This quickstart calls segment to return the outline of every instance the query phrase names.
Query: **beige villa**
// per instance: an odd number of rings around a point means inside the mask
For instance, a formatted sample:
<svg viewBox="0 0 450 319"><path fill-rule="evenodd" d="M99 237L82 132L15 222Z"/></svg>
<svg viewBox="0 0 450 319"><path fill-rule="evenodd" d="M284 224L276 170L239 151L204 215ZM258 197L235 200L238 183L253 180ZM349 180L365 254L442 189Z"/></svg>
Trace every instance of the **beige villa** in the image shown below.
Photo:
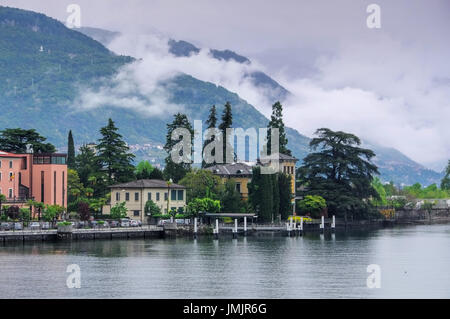
<svg viewBox="0 0 450 319"><path fill-rule="evenodd" d="M152 200L161 210L161 213L166 214L173 209L180 211L180 209L185 209L186 203L186 189L184 186L173 183L169 183L162 180L139 180L110 186L111 192L111 197L110 204L103 206L103 214L110 214L111 207L112 207L119 203L125 202L129 219L139 220L144 223L147 222L147 216L145 214L145 205L148 200Z"/></svg>

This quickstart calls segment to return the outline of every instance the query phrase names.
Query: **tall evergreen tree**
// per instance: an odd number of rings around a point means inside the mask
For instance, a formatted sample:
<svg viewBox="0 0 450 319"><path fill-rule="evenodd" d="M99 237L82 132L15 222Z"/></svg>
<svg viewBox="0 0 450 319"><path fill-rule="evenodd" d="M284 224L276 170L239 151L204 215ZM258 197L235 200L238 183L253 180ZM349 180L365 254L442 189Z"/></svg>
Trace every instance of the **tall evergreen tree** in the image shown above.
<svg viewBox="0 0 450 319"><path fill-rule="evenodd" d="M72 134L72 132L70 129L68 136L68 145L67 162L68 168L74 168L75 166L75 149L74 142Z"/></svg>
<svg viewBox="0 0 450 319"><path fill-rule="evenodd" d="M229 140L230 138L227 133L227 128L231 128L233 123L232 110L231 104L228 102L226 102L221 119L221 123L219 126L220 131L221 129L222 137L221 137L223 144L223 163L226 163L226 150L228 149L229 152L231 152L230 156L233 156L234 152L232 151L233 147L233 142Z"/></svg>
<svg viewBox="0 0 450 319"><path fill-rule="evenodd" d="M273 211L272 215L274 220L279 220L277 219L281 218L280 213L280 190L279 186L278 173L268 175L271 177L272 188L273 204Z"/></svg>
<svg viewBox="0 0 450 319"><path fill-rule="evenodd" d="M206 122L207 126L208 129L212 129L216 128L217 121L216 112L216 108L214 104L210 109L210 113L208 118ZM203 152L206 146L207 145L215 140L215 136L212 136L211 138L204 141L203 147L202 151L203 157L205 156ZM202 168L206 168L215 165L215 163L209 163L209 164L202 160ZM214 149L211 153L211 157L215 155L215 152Z"/></svg>
<svg viewBox="0 0 450 319"><path fill-rule="evenodd" d="M289 175L282 173L278 173L279 196L279 210L281 217L281 221L286 221L292 213L292 203L291 205L292 197L292 189L291 178Z"/></svg>
<svg viewBox="0 0 450 319"><path fill-rule="evenodd" d="M267 154L270 155L271 153L271 128L279 128L279 153L288 155L292 155L291 150L287 149L288 140L286 136L285 127L283 120L283 116L282 114L283 108L281 102L276 102L272 107L272 112L271 119L268 125L267 138Z"/></svg>
<svg viewBox="0 0 450 319"><path fill-rule="evenodd" d="M132 180L134 177L134 166L131 164L135 156L129 152L129 148L118 132L118 129L112 119L109 119L107 125L100 129L101 137L97 146L97 157L99 162L106 171L108 184L124 182Z"/></svg>
<svg viewBox="0 0 450 319"><path fill-rule="evenodd" d="M258 221L265 222L270 222L274 221L274 201L273 192L274 188L273 181L273 174L261 174L261 167L253 167L252 180L248 185L249 193L249 201L258 216Z"/></svg>
<svg viewBox="0 0 450 319"><path fill-rule="evenodd" d="M167 128L166 143L164 149L169 153L165 160L164 176L167 180L172 179L176 183L183 178L186 174L191 168L191 162L187 163L175 163L172 159L171 153L173 149L177 144L181 142L181 137L175 140L172 140L172 133L175 129L179 128L183 128L187 129L190 133L191 137L191 154L192 152L192 142L194 134L194 131L190 122L185 114L178 113L174 115L174 119L172 123L167 124ZM183 156L183 151L181 150L178 156Z"/></svg>
<svg viewBox="0 0 450 319"><path fill-rule="evenodd" d="M450 159L446 168L445 176L442 180L441 185L441 189L448 190L450 190Z"/></svg>

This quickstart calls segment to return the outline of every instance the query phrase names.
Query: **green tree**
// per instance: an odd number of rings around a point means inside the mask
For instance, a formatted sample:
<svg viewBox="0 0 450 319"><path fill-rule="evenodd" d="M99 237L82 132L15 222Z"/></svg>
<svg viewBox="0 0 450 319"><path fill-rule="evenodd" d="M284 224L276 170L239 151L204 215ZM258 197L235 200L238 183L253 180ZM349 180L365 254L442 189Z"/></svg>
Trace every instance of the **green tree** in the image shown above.
<svg viewBox="0 0 450 319"><path fill-rule="evenodd" d="M327 207L326 202L326 201L323 197L316 195L306 195L305 198L299 201L298 205L301 211L305 215L309 213L311 217L315 218L319 218L321 215L320 213Z"/></svg>
<svg viewBox="0 0 450 319"><path fill-rule="evenodd" d="M371 201L374 206L385 206L387 205L386 190L378 177L374 177L374 178L372 182L372 186L375 190L377 192L378 196L377 198L373 198Z"/></svg>
<svg viewBox="0 0 450 319"><path fill-rule="evenodd" d="M223 190L223 184L220 178L208 170L194 169L185 175L185 177L178 182L187 188L186 195L187 204L188 203L196 198L202 198L206 197L214 199L219 199L220 194Z"/></svg>
<svg viewBox="0 0 450 319"><path fill-rule="evenodd" d="M287 149L288 140L286 136L285 127L283 120L282 110L283 110L282 104L279 101L272 105L272 112L271 119L268 125L267 138L267 154L270 155L271 153L271 140L272 140L271 136L273 128L278 128L279 132L279 153L288 155L292 155L291 150Z"/></svg>
<svg viewBox="0 0 450 319"><path fill-rule="evenodd" d="M176 139L172 139L172 133L177 129L183 128L188 130L191 136L190 144L192 149L192 143L194 132L190 122L185 114L178 113L174 115L174 119L172 123L167 124L167 128L166 143L164 149L168 152L168 156L166 157L165 162L164 175L166 180L172 179L176 183L183 178L186 174L191 168L191 161L189 158L187 162L175 163L172 159L172 151L175 152L174 147L183 140L181 136ZM182 149L177 154L182 158L187 156L184 154Z"/></svg>
<svg viewBox="0 0 450 319"><path fill-rule="evenodd" d="M241 209L241 196L239 192L237 191L236 187L236 183L232 180L231 179L226 181L224 190L223 191L220 199L222 211L226 213L239 213Z"/></svg>
<svg viewBox="0 0 450 319"><path fill-rule="evenodd" d="M343 216L346 220L348 215L358 218L365 218L373 212L367 201L371 196L377 199L378 195L372 185L373 176L378 173L378 168L370 161L375 155L373 151L359 147L361 141L357 136L340 131L336 132L322 127L316 131L317 137L311 140L310 144L311 152L304 160L304 164L298 170L300 180L308 186L307 195L320 195L326 200L330 213L339 216Z"/></svg>
<svg viewBox="0 0 450 319"><path fill-rule="evenodd" d="M210 113L208 118L206 121L207 127L208 129L212 129L216 128L217 122L216 108L214 104L210 109ZM206 139L204 142L202 152L204 158L204 152L205 146L214 141L216 137L212 136L210 139ZM202 168L206 168L215 165L215 161L214 163L206 163L203 159L202 164ZM211 157L215 155L215 150L214 149L211 153Z"/></svg>
<svg viewBox="0 0 450 319"><path fill-rule="evenodd" d="M187 205L187 209L189 214L193 217L197 217L201 211L202 212L215 213L219 212L221 208L221 204L219 200L214 200L210 198L195 198Z"/></svg>
<svg viewBox="0 0 450 319"><path fill-rule="evenodd" d="M221 138L223 145L223 163L227 163L226 158L226 152L227 148L230 152L233 148L233 144L231 140L230 141L231 137L227 133L227 129L232 128L233 118L232 113L232 109L231 104L227 101L224 107L223 113L221 119L221 123L219 126L219 128L221 132L222 133ZM232 156L232 154L229 155Z"/></svg>
<svg viewBox="0 0 450 319"><path fill-rule="evenodd" d="M138 180L145 179L150 179L152 171L154 170L153 166L147 161L143 161L139 162L135 169L135 173L136 177Z"/></svg>
<svg viewBox="0 0 450 319"><path fill-rule="evenodd" d="M11 129L7 129L0 131L0 149L7 152L18 153L27 153L27 145L30 145L33 152L36 153L54 153L56 150L54 146L49 143L45 143L46 138L42 136L34 129L25 130L19 128Z"/></svg>
<svg viewBox="0 0 450 319"><path fill-rule="evenodd" d="M446 168L444 179L443 177L441 184L441 189L446 190L450 190L450 159Z"/></svg>
<svg viewBox="0 0 450 319"><path fill-rule="evenodd" d="M153 179L162 180L164 179L164 177L163 173L159 168L155 167L154 168L150 174L149 177L149 179Z"/></svg>
<svg viewBox="0 0 450 319"><path fill-rule="evenodd" d="M249 201L258 216L258 221L265 222L273 222L277 216L274 216L274 179L273 174L261 174L261 167L253 167L252 180L248 185L249 195ZM281 202L281 197L278 197L280 204Z"/></svg>
<svg viewBox="0 0 450 319"><path fill-rule="evenodd" d="M147 216L152 216L161 214L161 210L152 200L148 200L145 205L144 211Z"/></svg>
<svg viewBox="0 0 450 319"><path fill-rule="evenodd" d="M74 142L72 134L72 132L70 129L68 136L68 145L67 162L68 168L75 168L75 149Z"/></svg>
<svg viewBox="0 0 450 319"><path fill-rule="evenodd" d="M88 221L89 220L91 215L90 212L89 203L85 201L79 201L78 203L77 212L80 217L80 220L84 221Z"/></svg>
<svg viewBox="0 0 450 319"><path fill-rule="evenodd" d="M0 214L2 211L2 203L6 201L6 197L5 195L0 193Z"/></svg>
<svg viewBox="0 0 450 319"><path fill-rule="evenodd" d="M134 177L133 173L134 169L132 162L135 156L129 151L129 148L118 131L113 120L109 118L107 126L100 129L101 137L97 146L98 155L97 156L99 163L107 170L107 181L109 185L116 183L131 181Z"/></svg>
<svg viewBox="0 0 450 319"><path fill-rule="evenodd" d="M292 205L292 188L291 179L292 177L287 174L282 173L278 173L279 194L279 211L281 216L281 220L283 221L287 220L292 213L293 206Z"/></svg>
<svg viewBox="0 0 450 319"><path fill-rule="evenodd" d="M124 202L120 203L118 203L114 206L111 209L111 210L110 214L112 219L119 219L127 217L127 212L126 203Z"/></svg>

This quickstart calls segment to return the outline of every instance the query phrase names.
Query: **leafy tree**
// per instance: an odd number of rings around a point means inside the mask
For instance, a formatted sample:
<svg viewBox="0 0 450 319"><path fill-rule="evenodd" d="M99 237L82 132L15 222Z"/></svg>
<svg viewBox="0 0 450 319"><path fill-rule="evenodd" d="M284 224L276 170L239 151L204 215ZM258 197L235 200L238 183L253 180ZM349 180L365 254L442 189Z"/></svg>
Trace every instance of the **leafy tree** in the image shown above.
<svg viewBox="0 0 450 319"><path fill-rule="evenodd" d="M281 103L279 101L272 105L272 112L271 119L268 125L267 138L267 154L270 155L271 153L271 129L275 128L279 128L279 153L288 155L292 155L291 150L287 149L288 140L286 136L285 127L283 120L282 110L283 110Z"/></svg>
<svg viewBox="0 0 450 319"><path fill-rule="evenodd" d="M41 215L43 210L45 206L44 203L35 201L36 200L28 200L27 204L31 207L29 208L34 208L35 213L37 210L38 214L38 220L42 219L41 218Z"/></svg>
<svg viewBox="0 0 450 319"><path fill-rule="evenodd" d="M68 177L67 181L68 185L68 202L72 202L76 200L76 199L85 195L85 188L81 182L79 177L77 171L72 169L68 169L67 177Z"/></svg>
<svg viewBox="0 0 450 319"><path fill-rule="evenodd" d="M322 196L326 200L330 213L347 218L349 213L352 217L364 218L373 212L367 202L370 197L378 198L378 194L372 186L373 175L378 174L378 168L370 161L375 155L373 151L359 147L361 143L360 139L354 135L340 131L336 132L326 128L321 128L316 131L317 137L311 140L310 147L312 151L304 160L304 164L298 170L300 180L306 183L308 189L307 194Z"/></svg>
<svg viewBox="0 0 450 319"><path fill-rule="evenodd" d="M144 210L146 215L148 216L152 216L161 214L161 210L152 200L148 200L145 205L145 209Z"/></svg>
<svg viewBox="0 0 450 319"><path fill-rule="evenodd" d="M145 179L150 179L152 171L154 170L153 166L147 161L143 161L139 162L135 169L135 173L136 177L138 180Z"/></svg>
<svg viewBox="0 0 450 319"><path fill-rule="evenodd" d="M218 199L220 196L220 194L223 190L223 184L220 178L212 173L211 171L207 170L194 169L187 173L184 178L179 181L179 185L180 184L187 187L186 196L187 203L197 198L202 198L206 197L214 199Z"/></svg>
<svg viewBox="0 0 450 319"><path fill-rule="evenodd" d="M0 193L0 212L2 212L2 203L6 201L7 199L5 195Z"/></svg>
<svg viewBox="0 0 450 319"><path fill-rule="evenodd" d="M204 212L215 213L219 212L221 208L221 205L219 200L214 200L210 198L194 198L187 206L189 214L193 217L197 217L198 216L200 212Z"/></svg>
<svg viewBox="0 0 450 319"><path fill-rule="evenodd" d="M15 206L10 206L7 211L7 213L8 217L12 220L16 220L20 217L19 216L20 211L18 206L14 205Z"/></svg>
<svg viewBox="0 0 450 319"><path fill-rule="evenodd" d="M441 189L446 190L450 190L450 159L446 168L445 176L442 180L441 185Z"/></svg>
<svg viewBox="0 0 450 319"><path fill-rule="evenodd" d="M15 153L27 153L27 145L31 145L31 148L34 153L54 153L56 150L52 144L48 143L44 143L46 140L46 138L42 136L34 129L25 130L19 128L11 129L7 129L0 131L0 149L4 151Z"/></svg>
<svg viewBox="0 0 450 319"><path fill-rule="evenodd" d="M127 212L126 203L124 202L120 203L118 203L114 206L111 208L111 212L110 212L112 220L113 219L119 219L127 217Z"/></svg>
<svg viewBox="0 0 450 319"><path fill-rule="evenodd" d="M275 173L271 174L261 174L261 167L253 167L252 181L248 184L249 194L249 201L258 216L258 221L265 222L273 222L276 217L275 214L275 207L278 207L278 211L280 211L279 206L281 202L281 198L279 192L280 186ZM278 196L277 195L274 201L274 190L276 191ZM274 204L274 202L279 204Z"/></svg>
<svg viewBox="0 0 450 319"><path fill-rule="evenodd" d="M386 194L386 190L378 177L375 177L372 182L372 187L374 188L378 195L378 198L373 198L372 201L371 201L374 206L386 206L387 204Z"/></svg>
<svg viewBox="0 0 450 319"><path fill-rule="evenodd" d="M275 174L270 174L271 178L273 202L273 210L272 214L275 220L276 219L281 218L280 213L280 187L277 173L273 173Z"/></svg>
<svg viewBox="0 0 450 319"><path fill-rule="evenodd" d="M79 150L79 154L75 158L75 167L80 179L81 183L85 186L87 186L89 177L93 176L97 174L101 171L102 166L99 164L93 149L87 145L82 145Z"/></svg>
<svg viewBox="0 0 450 319"><path fill-rule="evenodd" d="M221 195L220 201L221 203L222 211L228 213L236 213L240 212L241 208L241 196L239 192L237 191L236 187L236 183L232 180L231 179L226 181L224 190Z"/></svg>
<svg viewBox="0 0 450 319"><path fill-rule="evenodd" d="M90 212L89 203L85 201L79 201L78 204L77 212L80 217L80 220L84 221L88 221L89 220L91 215Z"/></svg>
<svg viewBox="0 0 450 319"><path fill-rule="evenodd" d="M74 142L72 134L72 132L70 129L68 136L68 145L67 162L68 168L75 168L75 149Z"/></svg>
<svg viewBox="0 0 450 319"><path fill-rule="evenodd" d="M174 115L174 119L172 123L167 124L167 128L166 143L164 149L169 153L165 160L164 176L167 180L172 179L176 183L184 177L191 167L191 163L190 158L188 163L183 162L179 163L173 162L171 153L176 144L181 143L182 137L172 141L172 134L176 129L183 128L188 130L191 136L191 140L190 143L192 148L192 143L194 132L190 122L185 114L178 113ZM183 150L179 150L178 156L183 157Z"/></svg>
<svg viewBox="0 0 450 319"><path fill-rule="evenodd" d="M162 180L164 179L164 177L163 173L159 168L155 167L154 168L150 174L149 177L149 179L153 179Z"/></svg>
<svg viewBox="0 0 450 319"><path fill-rule="evenodd" d="M212 129L216 128L217 123L216 108L214 104L211 108L209 116L207 120L206 119L206 124L208 125L207 129ZM203 157L204 155L204 150L206 146L214 141L216 137L212 136L210 139L206 139L204 142L202 151ZM216 163L206 163L203 159L202 164L202 168L206 168L214 165ZM214 149L211 153L211 157L215 155L215 150Z"/></svg>
<svg viewBox="0 0 450 319"><path fill-rule="evenodd" d="M309 213L311 217L316 218L321 217L320 213L327 207L326 202L326 201L323 197L316 195L306 195L304 199L303 199L298 203L299 207L303 214L307 214Z"/></svg>
<svg viewBox="0 0 450 319"><path fill-rule="evenodd" d="M59 218L59 216L63 213L64 209L64 208L58 205L45 205L45 208L43 212L43 217L42 215L43 220L49 222L54 221Z"/></svg>
<svg viewBox="0 0 450 319"><path fill-rule="evenodd" d="M227 133L227 129L232 127L233 120L231 103L227 102L226 101L221 119L221 123L219 126L219 128L222 134L221 139L222 139L223 147L223 163L226 163L226 150L228 149L229 151L233 149L233 145L231 140L230 142L230 138Z"/></svg>
<svg viewBox="0 0 450 319"><path fill-rule="evenodd" d="M109 185L116 183L131 181L134 177L133 171L134 169L132 162L135 156L129 152L129 148L118 131L113 120L109 118L107 126L100 129L101 137L97 146L98 155L97 156L99 163L107 170L107 181Z"/></svg>
<svg viewBox="0 0 450 319"><path fill-rule="evenodd" d="M29 208L23 207L19 210L20 219L24 222L27 222L31 220L31 213Z"/></svg>

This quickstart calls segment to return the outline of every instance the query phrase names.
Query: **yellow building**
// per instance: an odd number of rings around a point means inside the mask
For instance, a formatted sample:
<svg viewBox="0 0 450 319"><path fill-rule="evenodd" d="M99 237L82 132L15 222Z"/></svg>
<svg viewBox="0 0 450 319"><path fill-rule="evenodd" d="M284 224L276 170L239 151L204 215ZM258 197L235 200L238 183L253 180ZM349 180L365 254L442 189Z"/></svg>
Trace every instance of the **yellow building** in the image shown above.
<svg viewBox="0 0 450 319"><path fill-rule="evenodd" d="M252 162L242 162L227 164L220 164L207 168L209 170L215 175L220 176L224 182L229 179L235 180L236 185L236 189L240 192L243 199L248 199L248 183L251 182L252 176L252 168L255 166L266 166L271 167L278 171L286 174L291 177L291 190L294 198L295 196L295 166L298 159L289 155L281 154L272 154L272 155L265 157L263 161L259 160L256 163ZM278 160L278 165L274 164L274 160Z"/></svg>
<svg viewBox="0 0 450 319"><path fill-rule="evenodd" d="M236 184L236 189L240 192L241 196L244 200L248 199L248 184L251 180L252 176L252 164L245 162L241 163L219 164L206 169L209 170L215 175L221 177L224 184L227 180L232 179Z"/></svg>
<svg viewBox="0 0 450 319"><path fill-rule="evenodd" d="M110 186L111 192L111 197L110 204L103 207L103 214L109 214L112 207L119 203L125 202L129 218L146 222L145 209L145 205L148 200L152 200L161 210L161 213L166 214L173 209L178 211L182 208L184 211L186 204L186 189L184 186L160 180L139 180Z"/></svg>

